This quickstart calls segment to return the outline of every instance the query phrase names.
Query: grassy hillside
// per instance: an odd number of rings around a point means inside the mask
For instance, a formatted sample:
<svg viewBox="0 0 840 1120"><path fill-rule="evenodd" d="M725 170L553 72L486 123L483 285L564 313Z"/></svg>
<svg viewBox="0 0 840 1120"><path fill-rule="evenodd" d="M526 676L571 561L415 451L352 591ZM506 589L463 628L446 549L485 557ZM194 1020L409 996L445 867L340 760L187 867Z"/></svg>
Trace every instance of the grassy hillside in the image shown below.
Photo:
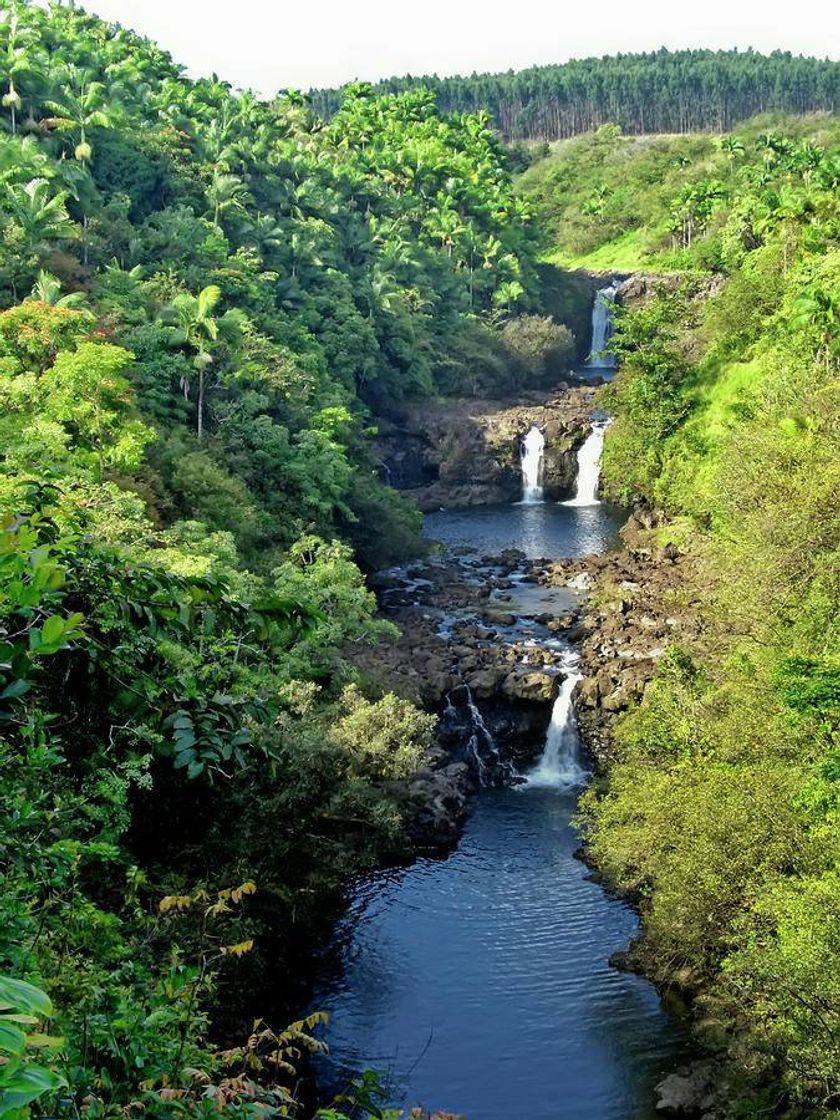
<svg viewBox="0 0 840 1120"><path fill-rule="evenodd" d="M544 258L564 267L628 271L647 269L663 272L690 269L718 272L727 266L727 247L719 237L732 206L742 201L747 183L755 185L755 207L763 203L770 213L778 200L761 194L784 186L784 177L774 173L787 145L798 146L800 159L807 162L810 144L832 151L840 141L840 120L830 115L796 118L766 115L747 122L732 134L625 136L616 126L606 125L588 135L557 143L518 178L517 190L532 209L542 233Z"/></svg>
<svg viewBox="0 0 840 1120"><path fill-rule="evenodd" d="M822 120L752 127L730 139L625 141L616 136L574 142L530 177L561 245L597 252L630 236L647 247L647 262L684 268L684 280L619 315L614 342L621 370L600 401L616 418L606 440L603 483L607 495L663 510L670 520L653 536L652 547L673 543L693 554L695 574L684 598L697 602L703 630L691 647L669 649L642 703L617 726L617 761L601 790L587 795L585 815L594 857L611 878L640 897L645 926L644 957L652 974L694 993L697 1037L727 1061L727 1115L836 1118L840 1104L840 582L840 224L838 121ZM611 188L603 213L582 216L547 184L567 179L571 168L587 169L581 194L601 182ZM652 186L647 173L664 162L667 173ZM678 173L675 155L691 160Z"/></svg>

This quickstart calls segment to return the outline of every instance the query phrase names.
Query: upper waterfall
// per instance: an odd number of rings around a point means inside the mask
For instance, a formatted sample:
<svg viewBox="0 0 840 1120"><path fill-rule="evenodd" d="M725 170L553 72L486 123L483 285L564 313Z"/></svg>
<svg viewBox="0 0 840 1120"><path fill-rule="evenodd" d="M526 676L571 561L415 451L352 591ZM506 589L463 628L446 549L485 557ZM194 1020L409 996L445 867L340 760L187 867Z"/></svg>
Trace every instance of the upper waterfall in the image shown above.
<svg viewBox="0 0 840 1120"><path fill-rule="evenodd" d="M563 503L568 506L595 506L600 504L597 494L600 478L604 437L608 422L600 421L593 424L589 435L578 451L577 460L578 471L575 497Z"/></svg>
<svg viewBox="0 0 840 1120"><path fill-rule="evenodd" d="M592 339L590 353L586 363L588 368L603 368L614 369L616 365L615 355L602 353L607 345L612 334L614 305L617 292L616 285L609 285L596 293L593 305L592 318Z"/></svg>
<svg viewBox="0 0 840 1120"><path fill-rule="evenodd" d="M543 467L545 440L543 433L535 424L523 439L520 448L523 483L523 502L527 504L543 502Z"/></svg>

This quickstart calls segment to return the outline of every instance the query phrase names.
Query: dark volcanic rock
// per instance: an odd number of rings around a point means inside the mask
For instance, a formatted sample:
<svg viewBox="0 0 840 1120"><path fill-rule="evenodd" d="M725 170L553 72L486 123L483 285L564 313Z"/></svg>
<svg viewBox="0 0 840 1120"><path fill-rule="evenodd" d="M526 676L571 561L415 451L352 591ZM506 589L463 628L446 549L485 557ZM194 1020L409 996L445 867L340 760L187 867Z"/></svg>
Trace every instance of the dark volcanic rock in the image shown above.
<svg viewBox="0 0 840 1120"><path fill-rule="evenodd" d="M539 394L515 401L455 400L407 408L397 421L380 421L377 442L385 480L411 497L424 511L515 501L520 497L522 487L520 457L521 440L533 425L540 427L545 437L544 482L547 497L557 499L569 496L576 478L576 454L589 429L592 389L562 384L548 402Z"/></svg>

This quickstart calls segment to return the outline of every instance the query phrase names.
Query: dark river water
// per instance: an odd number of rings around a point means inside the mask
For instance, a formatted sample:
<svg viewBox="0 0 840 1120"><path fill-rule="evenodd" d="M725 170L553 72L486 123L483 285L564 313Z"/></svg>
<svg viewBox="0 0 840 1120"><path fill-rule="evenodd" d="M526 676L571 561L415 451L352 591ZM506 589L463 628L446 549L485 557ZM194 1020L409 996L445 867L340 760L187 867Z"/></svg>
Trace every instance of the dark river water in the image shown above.
<svg viewBox="0 0 840 1120"><path fill-rule="evenodd" d="M569 789L523 787L480 792L458 849L446 860L423 859L406 870L378 874L360 887L336 940L335 951L320 978L313 1005L330 1013L328 1080L337 1088L348 1075L370 1068L381 1071L391 1105L446 1110L470 1120L654 1120L654 1083L679 1065L686 1045L679 1029L662 1011L655 990L644 979L609 968L608 957L625 946L638 929L635 914L588 879L586 867L572 855L580 842L572 824L577 795ZM620 521L603 506L578 509L545 504L432 514L426 521L426 534L453 545L470 545L483 554L514 546L534 557L575 556L609 547Z"/></svg>
<svg viewBox="0 0 840 1120"><path fill-rule="evenodd" d="M507 548L520 549L531 559L570 557L605 551L614 541L624 517L621 512L606 506L572 507L558 503L527 504L475 507L465 510L444 510L426 515L423 531L424 535L451 547L470 547L483 554L497 554Z"/></svg>

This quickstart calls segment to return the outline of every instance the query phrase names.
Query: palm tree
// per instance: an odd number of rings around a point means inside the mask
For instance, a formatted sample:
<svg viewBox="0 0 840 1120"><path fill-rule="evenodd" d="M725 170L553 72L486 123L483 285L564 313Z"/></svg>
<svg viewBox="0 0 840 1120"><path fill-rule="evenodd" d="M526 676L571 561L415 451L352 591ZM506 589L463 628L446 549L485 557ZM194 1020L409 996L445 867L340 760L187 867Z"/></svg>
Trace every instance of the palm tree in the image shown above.
<svg viewBox="0 0 840 1120"><path fill-rule="evenodd" d="M40 270L29 299L41 302L60 309L76 309L86 306L87 298L84 292L74 292L62 295L62 287L60 281L53 275L45 270Z"/></svg>
<svg viewBox="0 0 840 1120"><path fill-rule="evenodd" d="M738 156L744 153L745 147L742 141L735 136L729 135L721 138L719 142L720 149L727 154L729 166L729 174L731 175Z"/></svg>
<svg viewBox="0 0 840 1120"><path fill-rule="evenodd" d="M221 296L221 291L216 285L210 285L194 296L189 293L182 293L174 299L169 312L174 322L172 341L177 345L186 345L194 352L193 365L198 374L197 436L200 442L203 437L205 382L206 373L213 361L212 345L218 340L219 327L217 319L213 314ZM185 399L189 399L190 384L187 377L182 377L181 386Z"/></svg>
<svg viewBox="0 0 840 1120"><path fill-rule="evenodd" d="M17 129L17 113L22 105L22 97L15 83L27 78L37 71L36 56L37 40L31 28L20 28L16 8L13 6L4 15L0 28L0 32L5 40L5 49L3 53L2 64L8 83L8 88L2 99L2 106L10 110L11 133L15 136Z"/></svg>
<svg viewBox="0 0 840 1120"><path fill-rule="evenodd" d="M215 285L206 286L197 296L185 292L177 296L164 314L172 327L171 342L177 346L186 345L193 353L193 366L198 375L197 416L197 439L203 440L206 380L207 374L216 359L215 347L222 335L232 341L240 337L247 320L243 313L232 308L219 318L215 313L222 291ZM188 377L181 379L181 386L185 399L189 399L190 384Z"/></svg>
<svg viewBox="0 0 840 1120"><path fill-rule="evenodd" d="M18 256L25 260L33 257L38 258L58 240L77 238L79 229L70 219L65 206L67 192L62 190L52 195L50 182L43 178L36 178L24 184L6 184L3 200L4 207L9 216L11 242L19 248ZM13 276L12 283L13 295L17 298L16 282Z"/></svg>
<svg viewBox="0 0 840 1120"><path fill-rule="evenodd" d="M820 338L819 357L824 358L827 366L831 350L836 349L840 327L840 299L832 292L816 285L804 291L794 302L792 308L793 313L791 322L794 327L815 330Z"/></svg>
<svg viewBox="0 0 840 1120"><path fill-rule="evenodd" d="M282 249L286 241L286 235L283 227L272 214L260 213L249 226L247 233L248 238L264 260L274 251Z"/></svg>
<svg viewBox="0 0 840 1120"><path fill-rule="evenodd" d="M206 193L207 199L213 210L213 222L217 229L221 230L220 218L224 213L245 213L245 204L248 194L245 184L236 176L229 174L223 174L216 172Z"/></svg>
<svg viewBox="0 0 840 1120"><path fill-rule="evenodd" d="M80 162L89 161L92 155L92 148L87 139L88 130L98 127L107 129L111 122L111 111L106 102L106 86L101 82L92 80L90 73L73 67L68 71L63 88L63 100L46 100L46 107L55 114L43 123L54 131L75 133L79 138L74 154Z"/></svg>

